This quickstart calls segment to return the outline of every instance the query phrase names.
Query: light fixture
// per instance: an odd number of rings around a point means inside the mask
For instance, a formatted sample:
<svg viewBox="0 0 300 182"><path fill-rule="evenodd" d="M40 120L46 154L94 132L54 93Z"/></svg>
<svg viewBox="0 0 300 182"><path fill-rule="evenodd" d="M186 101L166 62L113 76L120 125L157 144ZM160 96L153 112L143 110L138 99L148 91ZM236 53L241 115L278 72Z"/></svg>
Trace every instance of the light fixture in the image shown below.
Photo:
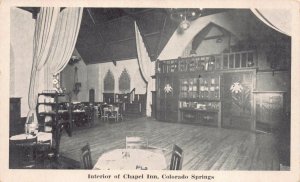
<svg viewBox="0 0 300 182"><path fill-rule="evenodd" d="M171 8L170 11L170 17L172 20L180 23L179 26L179 27L181 30L185 30L189 28L190 26L190 22L196 19L201 16L202 9L198 8Z"/></svg>
<svg viewBox="0 0 300 182"><path fill-rule="evenodd" d="M186 20L183 20L180 24L180 28L183 30L185 30L189 28L190 26L190 22Z"/></svg>
<svg viewBox="0 0 300 182"><path fill-rule="evenodd" d="M82 83L78 81L78 69L75 65L75 67L74 70L75 68L74 75L74 82L73 93L77 96L80 91L81 84Z"/></svg>
<svg viewBox="0 0 300 182"><path fill-rule="evenodd" d="M81 58L75 55L73 55L70 59L68 63L69 65L73 65L77 63L81 60Z"/></svg>

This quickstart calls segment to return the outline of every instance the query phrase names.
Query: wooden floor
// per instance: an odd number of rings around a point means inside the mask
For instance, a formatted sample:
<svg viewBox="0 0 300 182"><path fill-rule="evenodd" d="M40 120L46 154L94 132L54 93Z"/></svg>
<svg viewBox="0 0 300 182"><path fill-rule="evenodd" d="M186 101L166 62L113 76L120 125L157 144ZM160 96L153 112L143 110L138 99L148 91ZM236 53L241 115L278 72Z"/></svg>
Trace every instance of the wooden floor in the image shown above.
<svg viewBox="0 0 300 182"><path fill-rule="evenodd" d="M61 139L61 144L60 153L64 156L79 161L80 159L80 148L88 142L91 148L93 164L95 164L98 158L103 152L120 148L125 148L125 136L132 135L137 135L147 137L149 141L149 145L161 148L168 149L165 153L167 162L170 161L172 145L176 144L182 148L184 152L183 170L279 170L279 163L277 153L274 146L274 140L272 134L261 134L240 130L216 128L196 125L172 123L162 122L147 118L140 118L117 123L104 123L98 120L93 127L80 128L75 130L72 137L69 137L64 133Z"/></svg>

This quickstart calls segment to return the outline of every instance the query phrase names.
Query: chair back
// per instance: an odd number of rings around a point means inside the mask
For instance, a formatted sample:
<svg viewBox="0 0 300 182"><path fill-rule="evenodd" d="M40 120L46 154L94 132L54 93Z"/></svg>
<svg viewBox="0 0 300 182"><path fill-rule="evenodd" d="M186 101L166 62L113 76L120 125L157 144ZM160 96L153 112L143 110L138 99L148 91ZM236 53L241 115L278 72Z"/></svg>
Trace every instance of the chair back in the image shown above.
<svg viewBox="0 0 300 182"><path fill-rule="evenodd" d="M110 108L106 107L104 107L103 110L103 115L106 116L111 112Z"/></svg>
<svg viewBox="0 0 300 182"><path fill-rule="evenodd" d="M173 148L171 159L170 170L181 170L182 168L183 154L183 150L179 147L176 145L174 145Z"/></svg>
<svg viewBox="0 0 300 182"><path fill-rule="evenodd" d="M93 168L91 154L90 147L88 143L83 147L81 149L81 164L83 169L91 169Z"/></svg>
<svg viewBox="0 0 300 182"><path fill-rule="evenodd" d="M115 106L114 106L111 111L112 116L111 117L117 118L119 114L119 107Z"/></svg>
<svg viewBox="0 0 300 182"><path fill-rule="evenodd" d="M130 148L133 149L140 149L147 148L148 146L148 140L142 137L130 137L126 136L126 149Z"/></svg>
<svg viewBox="0 0 300 182"><path fill-rule="evenodd" d="M113 109L113 111L118 112L119 112L119 106L114 106Z"/></svg>

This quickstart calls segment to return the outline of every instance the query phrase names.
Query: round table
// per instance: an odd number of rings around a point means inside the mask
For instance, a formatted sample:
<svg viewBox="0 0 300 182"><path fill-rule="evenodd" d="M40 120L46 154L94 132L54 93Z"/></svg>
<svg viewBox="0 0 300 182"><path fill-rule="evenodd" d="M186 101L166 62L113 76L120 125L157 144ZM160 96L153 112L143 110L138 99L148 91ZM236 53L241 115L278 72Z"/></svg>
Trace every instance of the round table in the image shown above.
<svg viewBox="0 0 300 182"><path fill-rule="evenodd" d="M167 167L166 161L165 157L162 152L155 152L147 150L139 149L116 149L103 154L99 158L97 162L94 167L94 169L109 170L123 170L121 169L128 170L159 170L166 169Z"/></svg>
<svg viewBox="0 0 300 182"><path fill-rule="evenodd" d="M30 135L32 134L28 134L22 133L24 134L20 134L12 136L10 138L11 141L23 141L24 139L24 141L33 139L37 137L38 136Z"/></svg>
<svg viewBox="0 0 300 182"><path fill-rule="evenodd" d="M30 134L27 134L23 133L25 134L21 134L15 135L10 137L10 140L18 140L31 139L37 137Z"/></svg>
<svg viewBox="0 0 300 182"><path fill-rule="evenodd" d="M37 142L41 142L50 141L48 140L52 141L52 133L40 132L38 132L35 136L30 134L24 134L26 133L15 135L10 137L10 141L14 141L17 142L22 141L26 142L26 140L30 140L36 138L37 138Z"/></svg>

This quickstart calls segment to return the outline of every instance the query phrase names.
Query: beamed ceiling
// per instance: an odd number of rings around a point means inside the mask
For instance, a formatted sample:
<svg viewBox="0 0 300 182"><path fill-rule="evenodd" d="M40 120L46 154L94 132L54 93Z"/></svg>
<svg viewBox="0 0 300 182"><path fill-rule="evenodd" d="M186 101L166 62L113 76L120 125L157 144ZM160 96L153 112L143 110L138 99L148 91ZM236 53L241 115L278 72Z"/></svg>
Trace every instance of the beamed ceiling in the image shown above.
<svg viewBox="0 0 300 182"><path fill-rule="evenodd" d="M99 63L103 62L124 60L137 57L135 37L134 21L136 21L139 28L149 55L152 60L156 60L159 55L180 23L170 19L170 11L167 9L155 8L85 8L83 14L82 22L76 46L76 48L83 59L88 64ZM203 16L218 12L225 11L224 9L212 10L207 9L203 11Z"/></svg>
<svg viewBox="0 0 300 182"><path fill-rule="evenodd" d="M177 22L171 19L169 9L155 8L84 8L81 25L76 45L76 48L86 64L91 64L130 59L137 57L135 37L134 21L136 21L139 28L149 55L152 60L156 60L159 55L169 40L172 35L176 30L180 22ZM228 9L204 9L201 16L206 16L212 14L228 11ZM38 8L31 8L27 7L22 9L26 10L34 14L38 12Z"/></svg>
<svg viewBox="0 0 300 182"><path fill-rule="evenodd" d="M76 48L85 62L88 64L111 61L115 61L133 58L137 57L136 49L134 21L136 21L141 33L150 57L155 60L166 44L171 36L178 26L178 22L171 21L167 13L164 9L121 9L113 8L115 9L93 8L85 8L83 15L82 22L76 46Z"/></svg>

